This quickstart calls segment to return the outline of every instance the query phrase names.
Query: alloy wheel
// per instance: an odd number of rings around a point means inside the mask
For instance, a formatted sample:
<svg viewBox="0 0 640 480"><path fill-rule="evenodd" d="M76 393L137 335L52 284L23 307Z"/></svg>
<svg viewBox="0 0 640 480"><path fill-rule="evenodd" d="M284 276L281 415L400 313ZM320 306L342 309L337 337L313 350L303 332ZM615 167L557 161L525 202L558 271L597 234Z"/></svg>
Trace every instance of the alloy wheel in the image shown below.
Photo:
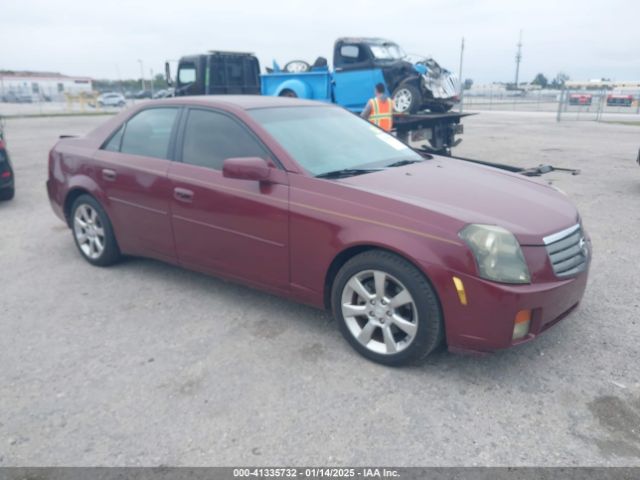
<svg viewBox="0 0 640 480"><path fill-rule="evenodd" d="M410 292L399 280L385 272L378 270L366 270L353 275L346 283L342 291L341 312L349 331L359 343L369 350L379 354L395 354L407 348L413 341L416 335L418 327L418 314L414 300Z"/></svg>
<svg viewBox="0 0 640 480"><path fill-rule="evenodd" d="M76 208L74 216L74 232L78 245L83 253L89 258L94 260L99 258L105 250L105 231L100 218L96 210L91 206L87 204L81 204Z"/></svg>

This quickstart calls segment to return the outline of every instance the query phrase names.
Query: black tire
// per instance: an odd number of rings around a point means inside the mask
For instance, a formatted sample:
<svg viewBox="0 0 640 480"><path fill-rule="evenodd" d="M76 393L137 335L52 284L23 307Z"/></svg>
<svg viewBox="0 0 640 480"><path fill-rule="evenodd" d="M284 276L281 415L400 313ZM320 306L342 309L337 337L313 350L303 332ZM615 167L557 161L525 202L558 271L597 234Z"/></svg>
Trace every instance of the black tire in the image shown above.
<svg viewBox="0 0 640 480"><path fill-rule="evenodd" d="M279 95L281 97L296 98L298 97L296 93L292 90L288 89L284 89Z"/></svg>
<svg viewBox="0 0 640 480"><path fill-rule="evenodd" d="M422 97L420 90L415 86L409 83L404 83L395 88L391 97L394 102L394 109L396 113L414 114L420 109ZM401 95L406 97L407 93L410 96L409 100L401 100Z"/></svg>
<svg viewBox="0 0 640 480"><path fill-rule="evenodd" d="M442 343L444 336L443 317L437 294L425 276L412 264L398 255L382 250L369 250L352 258L344 264L337 274L332 285L331 300L332 310L343 335L356 351L370 360L386 365L397 366L421 361L431 353ZM378 353L371 350L359 342L349 328L342 312L343 292L347 283L356 275L371 270L379 270L395 278L409 291L417 311L417 329L410 344L396 353Z"/></svg>
<svg viewBox="0 0 640 480"><path fill-rule="evenodd" d="M14 198L15 194L15 190L14 186L9 188L5 188L0 190L0 201L8 201Z"/></svg>
<svg viewBox="0 0 640 480"><path fill-rule="evenodd" d="M70 211L70 219L72 235L77 248L85 260L96 266L108 266L114 264L122 257L115 237L112 225L109 218L101 204L93 197L87 194L82 194L74 201ZM102 237L104 246L102 252L96 258L91 258L80 245L76 232L75 217L79 209L85 206L87 205L96 212L98 220L95 223L103 228L104 234Z"/></svg>

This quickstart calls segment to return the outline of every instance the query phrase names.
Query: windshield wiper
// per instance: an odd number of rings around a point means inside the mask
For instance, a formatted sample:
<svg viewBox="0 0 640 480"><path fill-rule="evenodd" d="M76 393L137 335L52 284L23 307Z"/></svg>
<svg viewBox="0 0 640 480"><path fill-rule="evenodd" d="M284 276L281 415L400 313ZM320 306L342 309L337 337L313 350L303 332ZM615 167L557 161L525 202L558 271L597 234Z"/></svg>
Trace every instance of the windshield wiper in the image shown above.
<svg viewBox="0 0 640 480"><path fill-rule="evenodd" d="M398 167L421 162L425 160L410 160L404 159L406 160L400 160L392 163L386 166L387 167Z"/></svg>
<svg viewBox="0 0 640 480"><path fill-rule="evenodd" d="M340 178L358 175L369 173L382 170L383 169L378 168L374 169L352 168L347 169L343 169L327 172L322 174L316 175L316 178L328 178L326 179Z"/></svg>

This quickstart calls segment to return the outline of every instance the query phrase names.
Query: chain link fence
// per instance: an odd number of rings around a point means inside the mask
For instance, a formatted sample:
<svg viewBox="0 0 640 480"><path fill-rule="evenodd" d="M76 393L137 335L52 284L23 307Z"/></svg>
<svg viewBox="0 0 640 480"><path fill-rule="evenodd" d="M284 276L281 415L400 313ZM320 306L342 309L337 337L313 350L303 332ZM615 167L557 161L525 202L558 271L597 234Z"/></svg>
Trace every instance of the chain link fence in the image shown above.
<svg viewBox="0 0 640 480"><path fill-rule="evenodd" d="M562 91L558 102L557 115L557 121L576 120L607 121L625 121L640 122L640 90L631 91L593 90L574 90L568 89Z"/></svg>
<svg viewBox="0 0 640 480"><path fill-rule="evenodd" d="M599 121L619 121L640 122L640 90L616 90L604 89L600 90L570 89L557 90L547 89L524 91L511 91L503 89L466 90L463 96L463 111L491 111L554 112L558 121L578 120Z"/></svg>

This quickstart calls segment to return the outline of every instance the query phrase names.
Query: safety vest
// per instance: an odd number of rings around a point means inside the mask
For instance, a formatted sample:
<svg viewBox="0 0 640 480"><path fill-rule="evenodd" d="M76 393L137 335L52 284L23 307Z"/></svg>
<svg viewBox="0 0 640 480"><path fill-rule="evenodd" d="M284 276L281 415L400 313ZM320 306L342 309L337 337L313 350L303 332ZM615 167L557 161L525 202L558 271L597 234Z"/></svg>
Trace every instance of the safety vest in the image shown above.
<svg viewBox="0 0 640 480"><path fill-rule="evenodd" d="M371 108L371 113L369 117L369 121L386 131L391 131L393 124L393 103L392 99L388 97L385 101L381 101L378 97L369 100Z"/></svg>

